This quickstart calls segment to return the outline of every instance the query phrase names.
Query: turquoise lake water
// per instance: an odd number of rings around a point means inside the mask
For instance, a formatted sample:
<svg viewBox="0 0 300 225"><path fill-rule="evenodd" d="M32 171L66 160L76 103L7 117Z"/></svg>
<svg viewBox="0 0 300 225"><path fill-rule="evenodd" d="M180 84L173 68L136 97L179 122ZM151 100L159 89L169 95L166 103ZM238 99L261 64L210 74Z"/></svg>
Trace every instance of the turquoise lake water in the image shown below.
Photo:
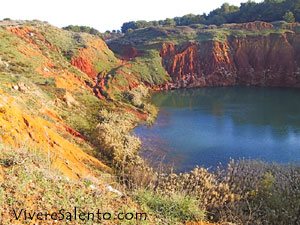
<svg viewBox="0 0 300 225"><path fill-rule="evenodd" d="M271 88L239 87L217 87L215 88L206 88L188 89L165 91L155 94L152 99L153 103L158 106L160 111L158 117L153 126L149 127L142 126L136 127L134 133L143 140L142 156L151 160L154 165L160 162L174 164L177 171L188 171L197 165L213 169L221 163L226 166L231 158L260 159L264 161L285 163L300 161L300 89Z"/></svg>

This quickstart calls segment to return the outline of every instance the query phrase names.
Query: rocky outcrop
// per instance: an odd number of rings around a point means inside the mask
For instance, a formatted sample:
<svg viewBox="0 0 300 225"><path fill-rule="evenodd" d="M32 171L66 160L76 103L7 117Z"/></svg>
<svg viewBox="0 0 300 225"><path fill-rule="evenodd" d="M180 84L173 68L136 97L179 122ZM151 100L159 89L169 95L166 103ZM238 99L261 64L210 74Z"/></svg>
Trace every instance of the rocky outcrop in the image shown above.
<svg viewBox="0 0 300 225"><path fill-rule="evenodd" d="M84 47L79 49L74 55L71 60L71 64L79 69L83 72L87 74L90 78L96 78L98 74L108 68L110 68L120 64L120 62L109 49L105 43L104 41L99 38L89 38Z"/></svg>
<svg viewBox="0 0 300 225"><path fill-rule="evenodd" d="M81 55L77 57L72 59L71 62L71 64L79 69L83 72L87 74L92 78L96 77L98 73L97 72L93 65L91 60L83 55Z"/></svg>
<svg viewBox="0 0 300 225"><path fill-rule="evenodd" d="M260 31L264 30L273 29L274 27L275 26L270 23L258 21L254 21L256 22L243 23L237 24L224 24L220 27L223 27L231 29L241 30L256 31Z"/></svg>
<svg viewBox="0 0 300 225"><path fill-rule="evenodd" d="M231 86L235 85L250 86L271 86L294 87L300 87L300 72L299 68L300 62L300 56L299 52L300 44L300 35L293 33L284 33L282 34L271 34L263 36L248 36L244 38L240 38L229 36L225 42L212 41L192 43L188 43L180 47L176 46L172 43L164 43L160 53L162 60L162 64L173 80L167 85L172 88L189 87L218 86Z"/></svg>
<svg viewBox="0 0 300 225"><path fill-rule="evenodd" d="M126 60L130 60L138 56L138 52L135 47L134 47L130 45L129 45L125 47L123 51L121 57L122 55L122 58Z"/></svg>

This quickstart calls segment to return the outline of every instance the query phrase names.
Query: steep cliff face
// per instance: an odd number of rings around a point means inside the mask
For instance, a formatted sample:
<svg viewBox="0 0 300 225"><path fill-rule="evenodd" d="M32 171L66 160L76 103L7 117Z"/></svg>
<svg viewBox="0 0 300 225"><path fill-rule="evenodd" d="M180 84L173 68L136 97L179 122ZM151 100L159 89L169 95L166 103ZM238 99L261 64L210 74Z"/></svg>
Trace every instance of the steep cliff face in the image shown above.
<svg viewBox="0 0 300 225"><path fill-rule="evenodd" d="M118 85L108 73L123 62L117 59L102 40L98 37L82 33L75 33L56 28L46 23L37 21L0 21L0 184L0 224L29 223L22 216L16 222L12 213L14 205L29 210L42 209L46 212L55 210L68 201L85 211L89 210L93 207L108 211L122 211L124 203L137 212L141 207L129 198L121 196L121 192L113 188L117 180L113 174L114 170L103 163L108 161L107 153L100 147L104 146L99 140L99 131L105 126L113 133L111 126L99 123L107 118L110 122L108 115L121 115L126 111L134 115L131 122L127 122L128 117L123 117L126 122L125 127L134 125L139 118L144 120L148 117L144 113L136 111L134 106L109 99L109 95L102 96L100 92L117 91L108 89L105 85L109 82L113 88ZM134 81L129 75L124 82L128 80L128 85L132 88L140 84ZM129 71L118 75L120 79L131 74ZM120 127L118 123L114 128L119 131ZM32 219L33 223L39 223L38 219ZM121 144L128 145L124 140ZM53 223L48 218L47 223ZM115 144L110 141L111 147ZM14 199L12 205L10 199ZM107 209L103 208L107 204Z"/></svg>
<svg viewBox="0 0 300 225"><path fill-rule="evenodd" d="M136 73L134 77L129 65L124 65L124 61L117 59L114 54L108 47L105 42L96 36L82 33L76 33L63 30L42 22L14 21L6 22L0 21L0 147L9 145L12 149L25 147L44 150L49 156L52 168L58 169L67 176L74 179L83 179L87 176L95 177L95 173L105 173L113 171L102 162L104 155L99 156L100 145L97 136L98 124L100 120L99 111L105 109L117 110L121 112L129 112L136 115L137 120L147 120L147 114L143 110L131 105L128 101L124 104L123 92L132 90L141 84ZM136 53L133 48L126 53L133 57ZM118 94L119 99L114 99L114 93Z"/></svg>
<svg viewBox="0 0 300 225"><path fill-rule="evenodd" d="M104 41L103 41L99 38L90 37L87 41L85 46L77 51L71 60L71 64L76 67L80 69L83 72L90 76L89 77L93 78L97 77L98 73L103 71L104 70L115 66L121 62L116 58L115 58L113 54L108 48Z"/></svg>
<svg viewBox="0 0 300 225"><path fill-rule="evenodd" d="M233 58L229 53L229 45L227 42L223 43L213 42L208 42L206 43L189 43L179 48L178 48L171 43L164 44L160 54L163 60L163 65L172 78L173 82L170 86L183 87L210 86L218 86L229 85L233 83L235 79L235 73L236 69L232 63Z"/></svg>
<svg viewBox="0 0 300 225"><path fill-rule="evenodd" d="M137 70L141 81L156 90L185 87L220 86L243 85L299 87L299 69L300 23L286 23L282 21L271 23L257 21L240 24L225 24L221 26L207 26L203 25L199 26L161 27L155 27L137 30L118 39L113 40L108 43L109 47L116 53L122 57L128 59L127 64L135 65L138 61L139 70ZM167 74L163 74L163 70L167 70ZM141 68L144 65L147 69ZM156 63L159 59L161 63Z"/></svg>
<svg viewBox="0 0 300 225"><path fill-rule="evenodd" d="M96 177L91 167L99 171L110 171L110 169L99 160L86 153L94 148L87 135L92 126L97 126L91 118L92 110L86 106L90 102L94 106L100 107L104 102L94 97L93 88L96 84L93 79L101 68L101 65L110 66L118 61L103 41L96 37L83 35L79 37L73 34L37 21L34 25L28 25L23 21L12 22L10 26L4 26L0 24L0 146L9 146L13 149L26 147L45 151L48 155L52 168L58 169L67 176L74 179L82 179L88 175ZM64 54L73 54L72 60L68 61ZM83 71L77 70L74 65ZM85 121L81 124L77 121ZM85 144L85 148L80 147Z"/></svg>
<svg viewBox="0 0 300 225"><path fill-rule="evenodd" d="M263 36L248 36L244 38L228 37L225 42L212 41L193 43L189 43L180 47L176 46L172 43L164 43L160 53L162 60L162 64L172 78L172 81L169 86L174 88L187 87L220 86L226 86L239 85L296 87L300 87L300 72L299 68L300 62L299 53L300 35L289 33L273 34Z"/></svg>
<svg viewBox="0 0 300 225"><path fill-rule="evenodd" d="M0 141L3 141L7 145L13 148L21 148L25 145L34 149L40 149L47 152L52 167L56 169L57 168L67 176L74 179L82 178L88 175L95 176L91 170L86 165L92 166L99 169L109 169L108 167L98 160L82 151L81 149L64 138L58 133L69 132L75 136L80 136L80 134L62 122L58 115L44 108L44 113L56 120L55 123L51 123L40 117L31 115L27 113L17 104L16 100L5 93L0 88L0 126L1 134Z"/></svg>

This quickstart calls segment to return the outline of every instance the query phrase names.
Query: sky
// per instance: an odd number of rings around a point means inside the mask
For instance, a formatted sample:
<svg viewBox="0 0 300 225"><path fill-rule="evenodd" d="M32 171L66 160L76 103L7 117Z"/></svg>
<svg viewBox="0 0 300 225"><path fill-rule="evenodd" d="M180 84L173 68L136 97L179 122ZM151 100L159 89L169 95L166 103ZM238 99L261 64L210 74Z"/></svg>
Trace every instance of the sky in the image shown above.
<svg viewBox="0 0 300 225"><path fill-rule="evenodd" d="M46 21L55 26L60 27L71 25L83 25L93 27L102 32L115 29L116 30L120 29L124 22L140 20L145 20L149 21L154 20L159 20L178 16L182 16L190 13L197 14L208 13L212 10L219 7L225 2L238 6L239 6L241 2L245 2L248 0L210 0L206 1L200 0L149 0L147 1L137 0L54 0L48 1L44 0L9 0L1 2L0 13L0 19L7 18L19 20L31 20L36 19L42 21Z"/></svg>

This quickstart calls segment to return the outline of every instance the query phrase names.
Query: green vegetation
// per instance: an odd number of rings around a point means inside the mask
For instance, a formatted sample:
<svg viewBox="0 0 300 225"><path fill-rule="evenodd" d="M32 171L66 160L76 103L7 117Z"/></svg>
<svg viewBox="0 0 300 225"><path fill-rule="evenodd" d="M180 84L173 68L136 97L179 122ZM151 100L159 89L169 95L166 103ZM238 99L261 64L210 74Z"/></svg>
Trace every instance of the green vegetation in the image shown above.
<svg viewBox="0 0 300 225"><path fill-rule="evenodd" d="M67 105L66 102L61 101L61 106L57 109L60 115L65 122L71 127L80 133L88 139L92 143L97 146L97 141L96 126L100 119L99 111L105 108L106 109L113 107L113 105L99 99L88 92L81 93L77 93L74 97L76 105L72 104L68 107L64 107ZM91 154L100 158L99 152L88 152Z"/></svg>
<svg viewBox="0 0 300 225"><path fill-rule="evenodd" d="M127 170L127 176L126 180L134 196L140 204L156 212L160 218L167 218L172 221L201 219L206 218L210 221L220 223L249 224L296 224L299 219L299 207L300 201L299 180L300 170L298 165L290 165L270 164L259 161L248 161L242 160L235 162L232 160L225 169L220 168L214 172L210 172L206 169L196 167L195 169L189 172L182 174L154 172L150 169L135 166L134 170Z"/></svg>
<svg viewBox="0 0 300 225"><path fill-rule="evenodd" d="M1 224L13 224L17 222L14 219L13 209L17 210L22 209L32 212L42 212L47 213L58 212L61 208L68 212L72 212L76 206L78 213L83 212L92 212L96 214L98 208L101 213L110 213L113 217L116 213L143 212L142 210L136 207L126 195L121 196L108 190L98 188L102 181L89 178L77 181L70 180L56 170L49 169L49 163L47 155L37 150L31 150L25 147L21 149L11 149L4 147L1 143L0 148L0 169L3 169L3 175L6 182L0 182L0 220ZM81 220L77 218L76 224L95 224L92 220ZM136 220L130 221L118 221L119 224L136 224ZM60 224L68 224L72 221L68 221L65 213L65 220L61 221ZM23 223L23 218L19 221L23 224L28 224L33 221L29 219ZM147 221L141 220L139 224L148 224L149 216ZM110 176L110 182L114 183L114 177ZM131 205L124 209L124 205L129 203ZM74 223L74 214L72 220ZM111 220L109 224L113 224ZM107 175L106 182L108 182Z"/></svg>
<svg viewBox="0 0 300 225"><path fill-rule="evenodd" d="M62 28L62 29L75 32L81 32L88 33L94 35L99 35L100 33L97 29L87 26L70 25L68 26Z"/></svg>
<svg viewBox="0 0 300 225"><path fill-rule="evenodd" d="M124 76L124 72L139 81L154 86L162 85L166 81L170 80L169 76L166 72L161 63L161 57L158 55L162 47L162 43L171 42L176 45L177 49L189 42L196 42L200 45L204 44L207 41L214 41L223 42L233 37L241 38L245 38L248 36L266 36L271 34L294 33L300 26L296 26L291 31L286 22L279 22L273 23L274 28L271 28L272 26L259 29L243 29L236 24L225 24L218 27L214 25L198 25L170 27L162 27L158 26L138 29L131 32L127 32L123 37L110 41L108 44L111 49L122 58L129 59L130 61L116 69L111 70L108 74L114 78L119 86L126 89L129 84L128 79ZM133 58L128 58L128 49L137 52ZM114 85L115 84L110 83L112 90Z"/></svg>
<svg viewBox="0 0 300 225"><path fill-rule="evenodd" d="M0 27L0 64L1 72L16 73L25 73L27 74L34 71L33 70L34 62L33 62L25 57L22 53L17 50L16 47L17 46L24 44L24 42L16 37L11 35L5 28ZM38 62L40 62L40 60L37 56L33 58Z"/></svg>
<svg viewBox="0 0 300 225"><path fill-rule="evenodd" d="M195 221L201 220L205 220L204 212L198 207L201 205L200 200L195 197L191 196L186 196L180 193L176 193L170 196L168 196L162 193L153 193L147 190L140 189L137 193L137 200L141 205L154 211L161 220L166 222L170 221L177 224L177 222L184 221L197 220Z"/></svg>
<svg viewBox="0 0 300 225"><path fill-rule="evenodd" d="M99 32L97 29L87 26L70 25L68 26L62 28L62 29L75 32L78 33L86 33L90 34L95 35L103 39L104 40L112 39L117 38L122 36L122 34L120 30L107 31L104 33Z"/></svg>
<svg viewBox="0 0 300 225"><path fill-rule="evenodd" d="M253 1L248 1L244 3L241 3L240 7L232 5L225 3L220 7L212 11L207 15L205 13L201 15L188 14L182 17L176 17L172 19L168 18L164 20L154 21L150 21L148 22L143 20L137 21L124 22L121 29L123 33L127 33L127 29L138 29L150 27L165 26L187 26L195 24L204 24L209 25L213 24L218 26L223 24L230 23L241 23L257 21L263 21L270 22L284 20L288 22L300 22L300 2L297 0L264 0L264 1L257 3Z"/></svg>
<svg viewBox="0 0 300 225"><path fill-rule="evenodd" d="M56 66L51 72L56 72L56 70L69 68L76 75L83 78L83 74L72 68L70 66L61 55L60 52L52 51L47 48L45 42L39 40L39 36L33 35L31 37L33 43L37 45L43 53L44 58L37 54L31 54L27 53L31 56L29 58L26 53L27 49L32 47L27 42L16 36L11 34L4 28L0 26L0 68L1 72L7 74L0 77L1 81L6 82L18 82L21 78L26 80L28 78L27 82L32 82L41 85L45 85L54 86L54 77L46 78L34 70L39 66L45 71L50 72L50 70L44 66L45 58L46 57L54 62ZM40 26L39 28L47 40L61 51L67 58L71 58L75 53L76 50L83 46L83 35L79 41L76 36L72 36L69 32L56 28L47 24L41 25L41 22L35 22L33 26Z"/></svg>
<svg viewBox="0 0 300 225"><path fill-rule="evenodd" d="M73 33L54 27L50 25L46 25L46 26L41 27L42 32L45 36L48 41L60 50L65 57L69 60L71 59L74 54L77 50L86 46L86 38L88 35L84 33Z"/></svg>
<svg viewBox="0 0 300 225"><path fill-rule="evenodd" d="M133 60L132 66L131 70L135 72L140 75L141 81L156 85L162 84L164 80L168 79L168 76L166 72L161 65L161 59L159 55L159 51L155 50L150 50L146 52L148 53L143 55L143 57L138 57Z"/></svg>
<svg viewBox="0 0 300 225"><path fill-rule="evenodd" d="M94 68L95 68L97 72L101 72L105 70L109 70L116 67L118 64L117 58L116 58L114 54L111 50L107 48L103 48L102 51L104 52L100 52L97 50L93 49L94 52L98 59L93 61Z"/></svg>
<svg viewBox="0 0 300 225"><path fill-rule="evenodd" d="M257 161L231 161L229 165L214 172L198 167L184 174L177 174L167 171L158 171L148 166L138 155L141 141L131 134L132 129L137 126L140 121L137 115L147 117L146 123L151 124L158 110L148 102L149 90L145 85L159 85L170 78L162 67L159 52L162 42L171 41L179 47L188 41L215 40L222 42L229 36L244 37L251 35L267 35L271 33L293 32L285 29L286 22L273 23L276 28L257 31L235 30L229 24L220 27L195 24L199 21L207 22L209 17L213 23L220 24L230 19L229 15L237 15L248 10L250 6L256 9L263 4L274 7L291 1L266 1L262 3L246 3L239 8L224 4L221 9L207 16L186 15L181 19L168 19L161 24L152 22L154 27L141 26L142 22L135 24L139 29L132 27L128 28L125 36L111 42L111 47L121 55L128 45L133 46L138 53L136 57L117 65L115 56L108 50L103 50L105 57L93 62L97 72L108 69L105 79L107 100L101 100L92 94L92 88L95 83L83 73L69 64L69 60L75 55L78 49L86 47L86 40L92 36L86 33L76 33L56 28L36 21L29 22L38 26L47 41L41 42L34 35L30 38L43 55L27 57L16 48L29 47L25 40L9 33L6 29L0 27L0 75L1 89L15 97L20 106L32 113L35 113L55 124L54 118L46 115L40 108L53 109L65 123L86 137L86 143L78 145L85 151L110 165L115 170L113 175L94 173L99 175L99 183L88 177L78 181L70 181L61 174L49 168L50 158L37 150L21 149L9 149L0 144L0 167L4 172L5 182L0 182L0 216L15 206L28 209L37 208L42 211L57 210L59 206L69 209L80 207L82 211L91 211L98 208L107 212L144 210L153 217L150 221L141 221L141 224L182 224L187 221L204 220L221 223L252 224L296 224L299 220L300 190L300 170L298 165L288 165L268 164ZM57 87L56 78L67 70L74 73L76 80L83 79L89 87L81 86L75 91ZM43 76L34 70L38 67L44 68L43 56L54 63L51 76ZM122 197L102 188L98 190L99 185L104 186L109 183L122 192ZM284 19L291 20L293 12L297 21L296 7L289 12L284 11ZM2 218L2 224L12 224L11 218ZM49 41L58 51L45 47ZM64 134L64 138L74 141L71 134ZM101 175L109 176L108 180L101 180ZM123 224L136 224L127 221ZM84 28L83 32L92 31Z"/></svg>
<svg viewBox="0 0 300 225"><path fill-rule="evenodd" d="M286 22L290 23L294 23L295 22L295 18L293 12L289 11L288 11L284 14L283 18Z"/></svg>
<svg viewBox="0 0 300 225"><path fill-rule="evenodd" d="M118 113L111 111L103 110L99 112L101 118L100 122L97 126L97 138L101 151L113 161L114 165L124 167L128 164L137 163L137 152L140 147L141 143L139 139L129 134L133 128L137 125L137 118L130 113Z"/></svg>
<svg viewBox="0 0 300 225"><path fill-rule="evenodd" d="M126 91L122 93L123 95L123 99L124 101L129 103L138 108L145 108L145 102L147 97L148 99L149 95L149 89L145 88L143 85L139 85L139 86L129 91Z"/></svg>

